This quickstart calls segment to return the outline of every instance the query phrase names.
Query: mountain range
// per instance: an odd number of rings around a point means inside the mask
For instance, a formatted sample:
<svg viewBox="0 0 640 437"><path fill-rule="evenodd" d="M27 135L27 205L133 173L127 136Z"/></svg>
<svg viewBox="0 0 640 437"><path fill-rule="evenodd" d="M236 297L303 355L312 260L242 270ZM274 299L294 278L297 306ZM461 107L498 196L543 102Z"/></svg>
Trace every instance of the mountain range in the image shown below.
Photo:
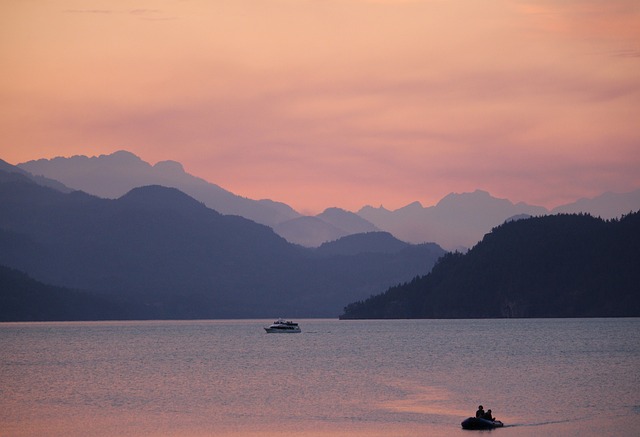
<svg viewBox="0 0 640 437"><path fill-rule="evenodd" d="M286 205L268 200L256 201L240 197L186 173L178 163L166 162L152 166L126 151L96 158L74 157L83 169L71 179L63 167L71 162L65 157L56 162L64 181L51 177L50 172L30 173L31 162L17 167L0 160L0 320L65 320L260 317L333 317L346 305L344 318L373 317L486 317L611 316L637 314L638 212L610 221L585 215L552 214L544 208L498 199L483 191L448 195L436 205L426 208L416 202L394 211L366 206L356 213L332 207L313 217L302 216ZM623 194L606 193L594 199L582 199L553 211L594 211L603 218L618 217L639 207L638 192ZM482 238L467 254L449 253L434 243L413 244L431 235L458 248ZM265 225L238 214L223 214L209 206L218 202L241 211L264 214ZM104 197L74 189L92 180ZM172 187L151 182L190 187L210 204ZM120 190L142 183L116 196L107 190L114 179L120 180ZM41 169L49 169L52 161L40 160ZM477 295L492 305L482 305Z"/></svg>
<svg viewBox="0 0 640 437"><path fill-rule="evenodd" d="M399 241L389 234L370 232L343 242L335 241L315 249L289 243L266 226L237 215L223 215L177 189L155 185L137 187L115 199L105 199L80 191L65 192L39 184L22 171L0 171L0 265L25 273L32 281L56 288L56 297L74 290L73 300L78 301L78 292L108 300L113 308L126 307L126 318L221 318L290 316L295 317L335 317L346 303L378 292L389 286L427 272L445 250L434 244L413 245ZM0 301L16 294L15 290L3 289Z"/></svg>
<svg viewBox="0 0 640 437"><path fill-rule="evenodd" d="M59 181L70 187L99 197L114 199L122 196L134 188L150 185L158 185L176 188L222 214L242 216L256 222L270 226L301 216L290 207L282 203L269 200L253 200L233 194L219 186L185 172L182 164L175 161L160 161L153 166L128 151L118 151L109 155L101 155L97 157L75 156L68 158L41 159L21 164L17 166L33 175L39 175Z"/></svg>
<svg viewBox="0 0 640 437"><path fill-rule="evenodd" d="M365 206L355 213L332 207L315 216L303 216L285 203L266 199L254 200L236 195L212 183L186 173L181 164L174 161L160 161L153 166L128 151L119 151L112 154L95 157L77 156L66 158L43 159L22 163L17 166L31 174L57 181L68 187L101 197L115 199L140 186L159 185L176 188L222 214L238 215L271 227L278 234L290 242L309 247L317 247L323 243L356 233L379 231L389 232L399 239L411 243L435 242L448 250L464 250L474 245L495 226L514 216L537 216L561 213L588 213L605 219L617 217L640 208L640 189L627 193L606 193L591 199L584 199L549 210L547 208L495 198L485 191L479 190L469 193L450 193L435 205L424 207L417 201L395 211L381 207Z"/></svg>

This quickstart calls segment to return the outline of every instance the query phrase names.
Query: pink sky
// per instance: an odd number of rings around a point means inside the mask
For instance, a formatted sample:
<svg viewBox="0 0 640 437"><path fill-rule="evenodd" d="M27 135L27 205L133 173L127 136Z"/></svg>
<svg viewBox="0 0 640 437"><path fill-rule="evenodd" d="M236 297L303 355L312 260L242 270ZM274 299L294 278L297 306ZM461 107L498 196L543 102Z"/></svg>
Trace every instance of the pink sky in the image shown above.
<svg viewBox="0 0 640 437"><path fill-rule="evenodd" d="M180 161L187 171L245 197L281 200L302 212L315 213L333 205L354 211L367 204L395 209L416 200L430 206L449 193L484 189L496 196L548 207L609 191L624 192L640 188L640 3L636 0L517 1L421 0L144 0L134 1L6 0L0 3L0 158L14 164L33 159L81 154L91 156L127 149L150 163L168 159Z"/></svg>

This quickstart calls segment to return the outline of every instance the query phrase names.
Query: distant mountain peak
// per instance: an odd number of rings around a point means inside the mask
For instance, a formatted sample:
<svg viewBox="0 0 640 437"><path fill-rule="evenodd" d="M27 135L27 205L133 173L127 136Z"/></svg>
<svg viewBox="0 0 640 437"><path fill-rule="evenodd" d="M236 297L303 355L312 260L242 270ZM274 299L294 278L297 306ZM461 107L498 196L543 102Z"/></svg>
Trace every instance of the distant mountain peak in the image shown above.
<svg viewBox="0 0 640 437"><path fill-rule="evenodd" d="M392 212L387 209L381 204L379 207L375 207L370 205L366 205L361 208L357 213L358 214L365 213L369 211L371 212L375 211L380 212Z"/></svg>
<svg viewBox="0 0 640 437"><path fill-rule="evenodd" d="M117 202L123 202L127 204L134 204L142 207L156 209L185 210L196 208L201 209L207 207L200 202L179 190L175 188L167 187L159 185L149 185L135 188L119 198Z"/></svg>
<svg viewBox="0 0 640 437"><path fill-rule="evenodd" d="M181 174L186 173L182 164L176 161L170 160L166 160L164 161L160 161L156 163L153 167L156 169L169 173Z"/></svg>
<svg viewBox="0 0 640 437"><path fill-rule="evenodd" d="M422 204L418 201L415 201L403 207L398 209L397 211L403 211L420 210L424 209Z"/></svg>
<svg viewBox="0 0 640 437"><path fill-rule="evenodd" d="M323 211L323 215L325 213L345 213L349 211L347 211L341 208L337 207L328 207Z"/></svg>
<svg viewBox="0 0 640 437"><path fill-rule="evenodd" d="M360 253L396 253L406 248L411 246L409 243L403 242L397 239L387 232L374 231L365 233L353 234L339 238L340 239L324 243L315 249L317 253L327 255L354 255Z"/></svg>
<svg viewBox="0 0 640 437"><path fill-rule="evenodd" d="M100 158L103 157L109 157L121 159L127 159L139 161L143 160L138 156L131 152L126 150L119 150L110 154L104 154L99 156Z"/></svg>
<svg viewBox="0 0 640 437"><path fill-rule="evenodd" d="M463 193L452 192L445 196L438 202L436 206L444 206L442 205L457 203L461 201L474 200L480 201L495 200L508 200L506 199L500 199L493 197L488 191L477 189L472 192L461 192Z"/></svg>

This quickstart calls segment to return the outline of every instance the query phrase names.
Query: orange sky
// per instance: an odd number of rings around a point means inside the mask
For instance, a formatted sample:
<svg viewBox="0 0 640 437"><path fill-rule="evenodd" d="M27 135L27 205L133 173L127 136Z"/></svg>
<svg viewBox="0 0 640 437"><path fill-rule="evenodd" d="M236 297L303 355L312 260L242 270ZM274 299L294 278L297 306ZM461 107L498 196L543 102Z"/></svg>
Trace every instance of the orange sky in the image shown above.
<svg viewBox="0 0 640 437"><path fill-rule="evenodd" d="M448 193L484 189L496 196L549 207L606 191L622 192L640 188L640 3L636 0L501 1L446 0L122 0L1 0L0 5L0 158L14 164L43 157L103 154L126 148L150 163L170 159L183 163L186 170L245 197L282 200L302 212L316 213L332 205L355 211L366 204L394 209L416 200L430 206Z"/></svg>

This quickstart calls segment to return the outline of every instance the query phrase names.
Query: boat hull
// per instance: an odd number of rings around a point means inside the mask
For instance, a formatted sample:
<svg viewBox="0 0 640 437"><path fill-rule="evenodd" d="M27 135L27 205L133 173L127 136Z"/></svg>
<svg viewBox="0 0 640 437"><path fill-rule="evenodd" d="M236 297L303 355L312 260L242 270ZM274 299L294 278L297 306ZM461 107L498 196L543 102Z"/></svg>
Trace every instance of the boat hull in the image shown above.
<svg viewBox="0 0 640 437"><path fill-rule="evenodd" d="M500 421L494 421L480 418L470 417L462 421L461 425L463 429L474 430L482 430L493 429L499 427L503 427L503 423Z"/></svg>
<svg viewBox="0 0 640 437"><path fill-rule="evenodd" d="M292 329L272 328L264 328L267 333L299 333L301 332L300 328Z"/></svg>

